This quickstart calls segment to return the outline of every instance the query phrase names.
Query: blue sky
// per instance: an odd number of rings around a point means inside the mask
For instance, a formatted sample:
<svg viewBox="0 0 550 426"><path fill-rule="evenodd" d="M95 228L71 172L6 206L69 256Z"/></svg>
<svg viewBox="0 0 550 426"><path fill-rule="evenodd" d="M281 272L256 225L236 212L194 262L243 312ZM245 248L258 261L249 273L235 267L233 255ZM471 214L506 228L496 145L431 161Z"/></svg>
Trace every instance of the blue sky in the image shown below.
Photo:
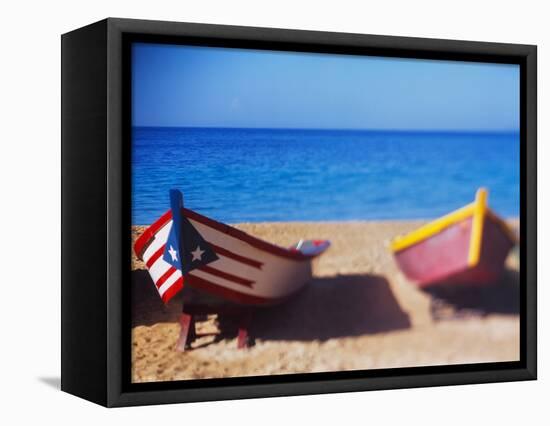
<svg viewBox="0 0 550 426"><path fill-rule="evenodd" d="M515 65L319 54L150 44L137 43L132 48L133 126L225 127L306 128L426 130L518 131L519 127L519 66Z"/></svg>

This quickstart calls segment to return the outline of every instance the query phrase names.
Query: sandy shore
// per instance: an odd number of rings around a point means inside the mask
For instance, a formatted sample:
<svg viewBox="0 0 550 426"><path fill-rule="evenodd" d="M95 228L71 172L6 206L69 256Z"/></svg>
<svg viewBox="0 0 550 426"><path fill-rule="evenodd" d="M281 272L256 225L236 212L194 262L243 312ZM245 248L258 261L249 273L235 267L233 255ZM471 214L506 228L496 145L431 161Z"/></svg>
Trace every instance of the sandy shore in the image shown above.
<svg viewBox="0 0 550 426"><path fill-rule="evenodd" d="M205 337L197 341L194 350L183 353L174 350L179 331L177 320L181 311L181 299L176 297L164 307L142 263L134 258L132 277L133 365L133 382L139 382L345 370L505 361L519 360L519 281L517 252L513 252L507 261L507 270L497 286L441 299L435 314L432 309L434 296L418 290L400 274L387 247L390 238L420 226L422 221L386 221L382 222L240 224L239 229L282 246L289 246L302 238L331 239L332 247L314 263L314 281L285 305L257 311L252 328L257 345L245 350L236 350L236 338L211 342L214 337ZM197 325L198 332L216 332L215 316ZM145 227L133 227L134 240L144 231Z"/></svg>

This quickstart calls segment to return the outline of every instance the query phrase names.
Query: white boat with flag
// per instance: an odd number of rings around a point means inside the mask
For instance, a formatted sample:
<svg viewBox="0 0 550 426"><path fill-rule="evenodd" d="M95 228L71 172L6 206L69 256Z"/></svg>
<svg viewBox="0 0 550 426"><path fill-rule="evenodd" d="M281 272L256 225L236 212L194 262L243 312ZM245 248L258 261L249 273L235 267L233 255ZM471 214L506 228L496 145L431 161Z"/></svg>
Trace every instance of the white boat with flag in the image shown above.
<svg viewBox="0 0 550 426"><path fill-rule="evenodd" d="M252 306L272 305L288 298L307 284L312 278L312 260L323 253L330 245L329 240L301 240L291 247L284 248L255 237L235 228L211 219L192 210L183 207L183 198L180 191L170 190L171 208L139 236L133 248L138 258L143 260L162 300L166 303L185 286L189 286L196 290L234 304Z"/></svg>

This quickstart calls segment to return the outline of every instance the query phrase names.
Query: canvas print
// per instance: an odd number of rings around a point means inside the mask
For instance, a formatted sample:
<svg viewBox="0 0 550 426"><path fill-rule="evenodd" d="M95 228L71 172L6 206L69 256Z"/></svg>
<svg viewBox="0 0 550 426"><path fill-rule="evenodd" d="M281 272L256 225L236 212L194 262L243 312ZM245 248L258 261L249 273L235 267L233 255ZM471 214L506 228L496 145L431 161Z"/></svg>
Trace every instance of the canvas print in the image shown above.
<svg viewBox="0 0 550 426"><path fill-rule="evenodd" d="M147 43L133 43L131 50L132 93L131 178L132 261L131 266L131 377L133 383L517 361L520 357L519 295L519 222L520 202L519 69L518 65Z"/></svg>

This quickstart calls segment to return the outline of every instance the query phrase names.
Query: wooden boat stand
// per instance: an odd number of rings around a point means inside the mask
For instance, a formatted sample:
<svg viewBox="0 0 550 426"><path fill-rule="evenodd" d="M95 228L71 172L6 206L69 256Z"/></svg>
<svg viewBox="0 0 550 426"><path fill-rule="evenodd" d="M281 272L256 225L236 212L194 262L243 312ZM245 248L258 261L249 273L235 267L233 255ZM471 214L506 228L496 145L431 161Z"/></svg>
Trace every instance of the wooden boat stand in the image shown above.
<svg viewBox="0 0 550 426"><path fill-rule="evenodd" d="M212 314L217 314L218 327L220 332L216 336L216 340L219 340L237 335L237 349L243 349L253 346L254 340L250 333L250 328L253 312L251 308L245 307L229 307L227 306L215 307L204 305L184 305L179 321L180 325L180 334L176 346L176 350L182 352L192 349L191 345L197 338L210 334L197 334L196 329L196 324L197 318L205 317Z"/></svg>

